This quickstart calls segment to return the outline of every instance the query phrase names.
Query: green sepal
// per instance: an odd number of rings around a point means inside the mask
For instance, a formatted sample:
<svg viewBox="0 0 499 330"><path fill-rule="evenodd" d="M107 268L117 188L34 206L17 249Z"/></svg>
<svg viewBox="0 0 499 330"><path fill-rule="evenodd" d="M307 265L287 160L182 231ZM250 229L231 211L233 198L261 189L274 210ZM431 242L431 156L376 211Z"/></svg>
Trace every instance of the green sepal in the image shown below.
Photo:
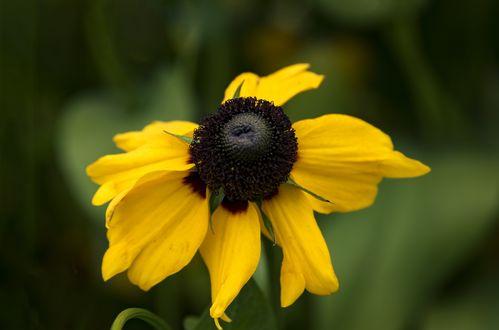
<svg viewBox="0 0 499 330"><path fill-rule="evenodd" d="M209 201L210 209L210 219L209 223L210 227L210 231L211 230L213 234L214 232L212 220L213 218L212 216L216 209L221 203L224 197L224 194L221 192L212 192L210 196L210 203Z"/></svg>
<svg viewBox="0 0 499 330"><path fill-rule="evenodd" d="M259 204L261 214L264 226L267 230L270 236L274 246L277 244L273 228L273 226L270 220L261 208L261 205Z"/></svg>
<svg viewBox="0 0 499 330"><path fill-rule="evenodd" d="M262 198L261 198L256 201L256 203L260 211L260 212L264 226L267 230L268 231L270 236L273 243L273 245L277 245L274 232L272 224L270 220L263 211L262 208Z"/></svg>
<svg viewBox="0 0 499 330"><path fill-rule="evenodd" d="M318 195L311 191L303 187L290 178L289 178L287 182L286 183L291 185L301 190L315 198L319 200L320 201L329 203L334 204L333 202L319 195Z"/></svg>
<svg viewBox="0 0 499 330"><path fill-rule="evenodd" d="M272 239L273 245L275 245L277 244L273 228L273 226L269 218L262 212L262 216L264 225Z"/></svg>
<svg viewBox="0 0 499 330"><path fill-rule="evenodd" d="M164 131L164 132L170 135L179 139L188 144L191 144L193 140L192 138L182 135L172 133L165 130Z"/></svg>
<svg viewBox="0 0 499 330"><path fill-rule="evenodd" d="M244 83L244 79L239 86L237 88L234 93L232 97L232 99L238 98L240 97L240 93L243 85Z"/></svg>
<svg viewBox="0 0 499 330"><path fill-rule="evenodd" d="M122 330L128 320L136 318L144 321L150 325L154 328L158 330L171 330L171 328L165 321L155 314L145 309L139 308L128 308L119 313L113 322L111 326L111 330Z"/></svg>

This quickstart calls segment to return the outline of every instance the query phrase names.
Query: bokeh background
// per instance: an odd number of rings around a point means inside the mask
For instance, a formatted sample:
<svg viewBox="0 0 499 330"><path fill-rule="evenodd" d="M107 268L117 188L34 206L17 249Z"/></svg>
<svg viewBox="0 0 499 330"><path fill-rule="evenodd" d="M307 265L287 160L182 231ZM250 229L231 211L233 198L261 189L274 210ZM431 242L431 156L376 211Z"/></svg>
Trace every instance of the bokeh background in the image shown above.
<svg viewBox="0 0 499 330"><path fill-rule="evenodd" d="M299 62L311 62L313 70L328 76L320 89L297 96L284 107L294 121L327 113L344 113L360 117L390 134L399 150L432 166L432 173L420 179L383 181L375 206L359 212L319 217L342 286L339 293L324 298L304 294L296 304L278 313L281 329L427 329L499 329L499 19L499 2L492 0L312 0L306 1L264 0L171 1L153 0L46 0L0 1L0 116L1 138L0 161L0 329L106 329L118 313L128 307L144 307L160 315L176 329L181 329L185 316L201 314L210 301L208 274L198 256L188 268L145 293L128 283L124 275L105 283L100 278L100 261L106 248L103 208L91 207L90 198L96 187L85 176L84 167L102 154L117 152L110 139L117 132L139 129L151 120L187 119L195 121L216 108L230 79L244 70L267 74L283 66ZM266 294L272 295L278 283L268 281L268 268L263 263L255 278ZM146 329L148 325L132 320L129 329Z"/></svg>

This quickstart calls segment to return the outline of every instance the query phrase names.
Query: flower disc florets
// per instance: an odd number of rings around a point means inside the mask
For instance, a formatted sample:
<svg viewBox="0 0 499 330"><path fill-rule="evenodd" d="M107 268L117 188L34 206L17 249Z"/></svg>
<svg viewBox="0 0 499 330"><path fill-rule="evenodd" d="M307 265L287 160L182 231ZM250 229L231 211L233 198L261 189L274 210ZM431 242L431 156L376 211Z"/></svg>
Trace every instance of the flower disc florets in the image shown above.
<svg viewBox="0 0 499 330"><path fill-rule="evenodd" d="M297 140L289 118L284 114L283 109L268 101L254 98L241 98L230 99L220 105L217 111L203 120L198 128L194 132L193 140L190 146L190 153L200 177L213 192L222 191L229 200L236 201L252 201L269 196L275 193L278 186L288 180L289 174L297 157Z"/></svg>

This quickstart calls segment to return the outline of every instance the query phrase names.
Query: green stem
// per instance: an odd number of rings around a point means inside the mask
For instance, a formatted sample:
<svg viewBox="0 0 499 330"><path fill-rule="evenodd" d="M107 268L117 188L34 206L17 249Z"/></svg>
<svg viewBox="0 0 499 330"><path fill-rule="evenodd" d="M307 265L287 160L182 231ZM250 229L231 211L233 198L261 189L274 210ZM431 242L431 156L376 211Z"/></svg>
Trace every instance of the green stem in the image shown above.
<svg viewBox="0 0 499 330"><path fill-rule="evenodd" d="M280 303L280 267L282 259L282 253L280 248L271 241L266 239L264 242L264 248L266 253L267 259L267 264L269 279L270 295L269 299L275 315L278 328L282 328L282 309Z"/></svg>
<svg viewBox="0 0 499 330"><path fill-rule="evenodd" d="M156 315L147 310L140 308L129 308L119 313L119 314L114 321L111 327L111 330L121 330L124 326L128 320L136 318L144 321L150 325L154 328L160 330L171 330L171 328L167 325L165 321L160 318Z"/></svg>

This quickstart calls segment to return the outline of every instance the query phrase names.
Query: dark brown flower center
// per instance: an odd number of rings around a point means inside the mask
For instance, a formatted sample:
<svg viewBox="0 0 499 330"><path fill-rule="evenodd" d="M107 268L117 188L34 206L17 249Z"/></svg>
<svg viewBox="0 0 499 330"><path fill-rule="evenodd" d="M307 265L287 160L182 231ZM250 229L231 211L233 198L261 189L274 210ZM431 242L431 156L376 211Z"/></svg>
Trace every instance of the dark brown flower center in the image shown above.
<svg viewBox="0 0 499 330"><path fill-rule="evenodd" d="M191 156L199 176L213 193L223 192L227 199L233 201L252 201L272 195L279 185L287 181L291 170L297 156L297 140L289 119L281 108L268 101L254 98L235 98L227 101L221 105L215 113L204 119L196 130L190 148Z"/></svg>

